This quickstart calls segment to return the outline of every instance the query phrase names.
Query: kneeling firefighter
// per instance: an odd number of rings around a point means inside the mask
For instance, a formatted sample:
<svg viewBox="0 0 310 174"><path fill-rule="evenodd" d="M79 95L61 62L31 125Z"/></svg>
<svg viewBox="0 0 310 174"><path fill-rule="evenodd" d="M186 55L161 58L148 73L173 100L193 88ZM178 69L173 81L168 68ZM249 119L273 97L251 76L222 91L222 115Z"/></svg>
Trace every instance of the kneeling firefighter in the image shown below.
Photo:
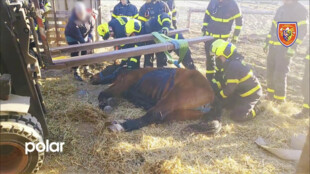
<svg viewBox="0 0 310 174"><path fill-rule="evenodd" d="M231 111L230 114L231 119L238 122L248 121L256 117L257 113L260 110L256 106L259 101L262 94L262 88L258 79L254 74L252 69L243 62L244 57L237 52L235 45L226 41L219 39L212 44L210 49L212 54L218 59L222 62L223 76L221 80L213 85L214 90L217 95L217 97L221 99L223 107Z"/></svg>

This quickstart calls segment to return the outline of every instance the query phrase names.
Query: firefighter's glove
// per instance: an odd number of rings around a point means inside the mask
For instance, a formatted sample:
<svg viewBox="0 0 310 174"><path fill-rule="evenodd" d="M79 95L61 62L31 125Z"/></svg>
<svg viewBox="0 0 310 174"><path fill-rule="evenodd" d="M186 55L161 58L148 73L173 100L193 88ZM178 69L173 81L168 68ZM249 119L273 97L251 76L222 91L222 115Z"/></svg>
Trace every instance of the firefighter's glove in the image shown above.
<svg viewBox="0 0 310 174"><path fill-rule="evenodd" d="M208 26L203 26L201 30L204 36L206 35L207 27Z"/></svg>
<svg viewBox="0 0 310 174"><path fill-rule="evenodd" d="M163 28L161 31L162 34L167 35L168 35L169 31L169 29L167 28Z"/></svg>

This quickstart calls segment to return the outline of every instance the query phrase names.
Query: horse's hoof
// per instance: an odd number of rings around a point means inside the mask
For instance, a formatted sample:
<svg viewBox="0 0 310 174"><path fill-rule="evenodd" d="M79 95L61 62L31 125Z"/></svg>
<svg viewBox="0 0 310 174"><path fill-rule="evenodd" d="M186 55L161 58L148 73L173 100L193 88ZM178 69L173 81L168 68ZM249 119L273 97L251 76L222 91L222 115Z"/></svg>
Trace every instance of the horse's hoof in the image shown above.
<svg viewBox="0 0 310 174"><path fill-rule="evenodd" d="M111 114L113 110L113 108L112 107L108 105L109 106L105 106L103 110L105 112L103 113L110 114Z"/></svg>
<svg viewBox="0 0 310 174"><path fill-rule="evenodd" d="M114 98L110 97L109 99L108 97L107 104L112 107L113 107L117 105L117 100Z"/></svg>
<svg viewBox="0 0 310 174"><path fill-rule="evenodd" d="M124 132L125 131L123 127L121 126L123 125L117 124L113 124L109 126L108 129L110 132L114 132L115 133L120 132Z"/></svg>
<svg viewBox="0 0 310 174"><path fill-rule="evenodd" d="M206 122L202 122L198 124L191 125L187 127L182 131L184 132L189 132L197 134L201 134L212 135L219 133L222 127L222 123L217 120L213 120L213 121Z"/></svg>
<svg viewBox="0 0 310 174"><path fill-rule="evenodd" d="M99 102L99 108L104 111L104 110L107 105L106 103L102 101L103 102Z"/></svg>

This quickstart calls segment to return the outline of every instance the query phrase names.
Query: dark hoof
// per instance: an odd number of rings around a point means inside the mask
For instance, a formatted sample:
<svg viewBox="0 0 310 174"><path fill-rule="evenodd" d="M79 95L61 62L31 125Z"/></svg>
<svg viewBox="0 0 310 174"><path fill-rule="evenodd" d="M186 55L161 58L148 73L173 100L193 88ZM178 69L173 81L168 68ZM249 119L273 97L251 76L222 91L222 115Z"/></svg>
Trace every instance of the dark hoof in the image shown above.
<svg viewBox="0 0 310 174"><path fill-rule="evenodd" d="M114 98L111 97L107 99L107 104L112 107L118 106L117 105L117 100Z"/></svg>
<svg viewBox="0 0 310 174"><path fill-rule="evenodd" d="M83 80L80 75L79 75L76 73L74 73L74 76L75 80L79 81L83 81Z"/></svg>
<svg viewBox="0 0 310 174"><path fill-rule="evenodd" d="M112 107L108 105L109 106L105 106L103 110L105 112L103 113L110 114L111 114L113 110L113 108Z"/></svg>
<svg viewBox="0 0 310 174"><path fill-rule="evenodd" d="M182 131L184 132L188 132L198 134L202 134L211 135L219 133L222 127L222 123L217 120L213 120L215 121L203 122L202 122L198 124L191 125L187 127Z"/></svg>

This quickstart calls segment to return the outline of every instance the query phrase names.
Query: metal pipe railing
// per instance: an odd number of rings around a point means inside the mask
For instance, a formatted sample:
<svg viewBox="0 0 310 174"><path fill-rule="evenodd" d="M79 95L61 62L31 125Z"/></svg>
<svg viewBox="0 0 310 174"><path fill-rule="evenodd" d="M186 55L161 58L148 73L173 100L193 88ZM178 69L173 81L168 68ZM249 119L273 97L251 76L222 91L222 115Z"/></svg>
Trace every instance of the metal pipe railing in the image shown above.
<svg viewBox="0 0 310 174"><path fill-rule="evenodd" d="M78 66L81 65L99 63L105 61L113 61L122 58L129 57L133 57L148 54L167 51L174 50L175 50L175 46L171 42L167 42L165 43L155 44L138 47L119 50L109 52L79 56L66 59L56 60L53 61L54 64L48 66L48 69L61 69L65 68ZM213 39L213 37L209 36L204 36L202 37L194 38L190 39L186 39L190 46L201 42L205 42L209 41Z"/></svg>
<svg viewBox="0 0 310 174"><path fill-rule="evenodd" d="M135 36L131 37L115 39L111 40L95 42L91 43L80 44L67 46L58 47L54 48L50 48L50 51L52 55L75 52L86 50L92 50L92 49L108 47L121 45L126 44L136 43L150 41L154 39L154 36L151 34L147 34L145 35ZM169 32L168 35L170 36L174 35L178 33L188 32L190 30L186 29L181 29L177 30L174 30Z"/></svg>

